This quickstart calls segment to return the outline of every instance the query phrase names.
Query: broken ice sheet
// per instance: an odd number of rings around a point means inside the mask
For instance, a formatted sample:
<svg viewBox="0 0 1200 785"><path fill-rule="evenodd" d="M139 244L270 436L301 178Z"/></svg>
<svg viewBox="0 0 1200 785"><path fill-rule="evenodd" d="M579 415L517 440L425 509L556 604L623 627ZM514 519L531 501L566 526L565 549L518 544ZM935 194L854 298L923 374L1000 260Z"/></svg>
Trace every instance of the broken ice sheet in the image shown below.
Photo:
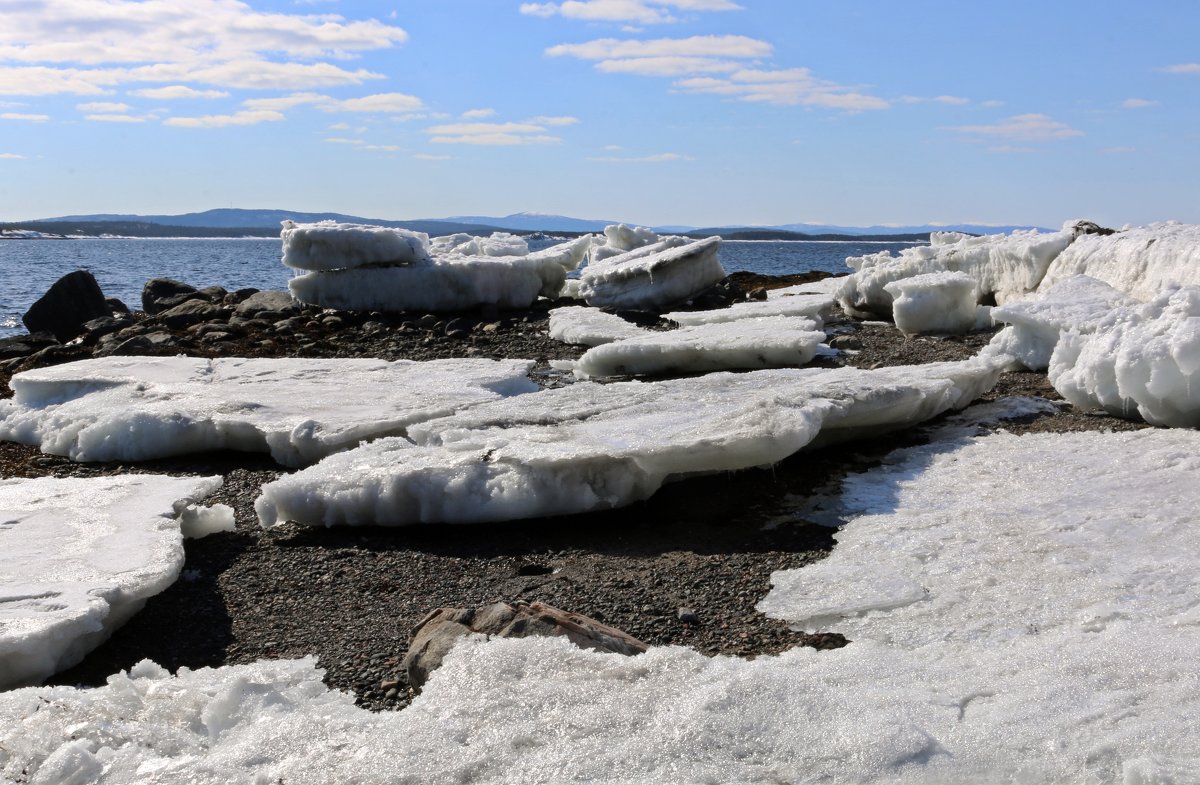
<svg viewBox="0 0 1200 785"><path fill-rule="evenodd" d="M639 309L657 309L692 297L726 276L718 257L720 237L712 237L679 246L668 240L588 265L581 273L580 294L589 305Z"/></svg>

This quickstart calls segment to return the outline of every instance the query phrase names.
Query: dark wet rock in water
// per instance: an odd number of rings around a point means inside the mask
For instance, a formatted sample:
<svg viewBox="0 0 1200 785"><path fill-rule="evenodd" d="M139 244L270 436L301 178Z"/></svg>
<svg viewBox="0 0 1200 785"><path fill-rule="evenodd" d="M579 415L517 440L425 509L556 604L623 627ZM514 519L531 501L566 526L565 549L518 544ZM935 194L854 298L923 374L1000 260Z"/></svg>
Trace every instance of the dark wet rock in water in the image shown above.
<svg viewBox="0 0 1200 785"><path fill-rule="evenodd" d="M571 613L542 603L517 601L513 603L500 602L476 609L460 608L441 608L430 613L416 627L403 664L413 689L419 691L432 672L440 666L445 656L461 638L473 634L501 637L542 637L563 636L581 648L629 655L640 654L648 648L646 644L624 632L583 615Z"/></svg>
<svg viewBox="0 0 1200 785"><path fill-rule="evenodd" d="M190 299L207 300L208 298L193 286L173 279L163 278L156 278L147 281L143 288L141 297L143 310L146 314L154 315L170 309Z"/></svg>
<svg viewBox="0 0 1200 785"><path fill-rule="evenodd" d="M77 270L64 276L55 282L45 294L33 304L23 317L23 322L31 334L44 331L51 333L60 341L67 341L81 334L85 323L91 320L111 314L100 287L91 273L84 270Z"/></svg>

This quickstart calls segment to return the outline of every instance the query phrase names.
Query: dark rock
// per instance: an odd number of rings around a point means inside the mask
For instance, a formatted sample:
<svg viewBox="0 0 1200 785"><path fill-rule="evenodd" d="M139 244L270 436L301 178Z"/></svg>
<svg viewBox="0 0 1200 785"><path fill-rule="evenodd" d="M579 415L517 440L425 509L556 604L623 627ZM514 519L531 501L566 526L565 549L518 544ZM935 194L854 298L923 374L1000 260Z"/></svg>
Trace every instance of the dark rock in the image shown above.
<svg viewBox="0 0 1200 785"><path fill-rule="evenodd" d="M248 296L238 304L234 311L237 316L248 318L254 318L265 312L272 312L275 316L274 320L295 314L299 311L299 307L288 292L280 291L258 291Z"/></svg>
<svg viewBox="0 0 1200 785"><path fill-rule="evenodd" d="M105 298L106 305L115 318L131 317L132 313L128 306L120 299L113 297L109 297Z"/></svg>
<svg viewBox="0 0 1200 785"><path fill-rule="evenodd" d="M84 324L93 319L111 315L103 294L93 275L85 270L77 270L64 276L54 283L46 293L34 303L23 317L23 322L31 334L44 331L52 333L59 341L67 341L82 333Z"/></svg>
<svg viewBox="0 0 1200 785"><path fill-rule="evenodd" d="M156 278L147 281L143 288L141 296L143 311L147 314L154 315L178 305L189 299L207 300L195 287L172 279L162 278Z"/></svg>
<svg viewBox="0 0 1200 785"><path fill-rule="evenodd" d="M49 332L39 332L34 334L14 336L0 339L0 359L16 358L29 356L49 346L58 345L58 340Z"/></svg>
<svg viewBox="0 0 1200 785"><path fill-rule="evenodd" d="M499 637L564 636L581 648L631 655L640 654L646 650L646 644L620 630L603 624L587 616L567 612L539 602L529 603L519 601L512 603L500 602L477 609L443 608L431 612L415 628L403 666L407 671L411 685L417 692L461 637L476 633Z"/></svg>
<svg viewBox="0 0 1200 785"><path fill-rule="evenodd" d="M700 618L694 609L687 607L679 607L677 611L677 617L680 622L687 624L700 624Z"/></svg>
<svg viewBox="0 0 1200 785"><path fill-rule="evenodd" d="M852 335L841 335L829 340L828 344L831 348L844 351L847 350L861 350L863 346L861 339Z"/></svg>
<svg viewBox="0 0 1200 785"><path fill-rule="evenodd" d="M205 300L189 299L159 314L159 318L164 325L172 329L180 329L197 324L228 316L228 311L219 306Z"/></svg>
<svg viewBox="0 0 1200 785"><path fill-rule="evenodd" d="M200 289L199 293L205 296L208 301L213 303L222 302L228 293L226 289L218 285L214 285Z"/></svg>
<svg viewBox="0 0 1200 785"><path fill-rule="evenodd" d="M84 338L84 344L94 344L102 337L132 325L132 320L128 317L118 319L112 316L104 316L87 322L84 326L85 331Z"/></svg>
<svg viewBox="0 0 1200 785"><path fill-rule="evenodd" d="M474 326L473 322L464 318L455 318L448 321L443 328L447 337L458 338L465 337Z"/></svg>

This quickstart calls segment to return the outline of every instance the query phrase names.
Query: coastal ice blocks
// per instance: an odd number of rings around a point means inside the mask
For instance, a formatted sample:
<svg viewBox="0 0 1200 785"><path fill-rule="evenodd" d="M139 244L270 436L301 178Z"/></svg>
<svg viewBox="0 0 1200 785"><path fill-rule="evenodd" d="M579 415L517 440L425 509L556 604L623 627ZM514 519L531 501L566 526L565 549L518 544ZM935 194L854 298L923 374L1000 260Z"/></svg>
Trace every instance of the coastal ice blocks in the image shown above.
<svg viewBox="0 0 1200 785"><path fill-rule="evenodd" d="M974 330L978 317L977 295L975 281L963 272L942 272L923 274L891 282L883 287L893 299L893 320L897 328L907 335L924 334L961 334Z"/></svg>
<svg viewBox="0 0 1200 785"><path fill-rule="evenodd" d="M427 235L402 229L377 226L337 223L332 221L304 224L285 221L281 232L284 265L295 269L314 271L355 268L370 265L394 265L401 266L427 263L429 259Z"/></svg>
<svg viewBox="0 0 1200 785"><path fill-rule="evenodd" d="M38 682L76 663L143 607L147 598L159 593L176 581L184 562L180 519L187 517L197 529L211 528L213 516L232 521L232 510L200 511L192 504L220 488L221 478L170 477L154 475L123 475L114 477L57 479L0 479L0 689Z"/></svg>
<svg viewBox="0 0 1200 785"><path fill-rule="evenodd" d="M1200 225L1169 222L1133 228L1107 235L1091 234L1080 237L1050 265L1042 282L1042 288L1049 288L1075 275L1086 275L1104 282L1125 294L1144 302L1171 288L1182 286L1200 286Z"/></svg>
<svg viewBox="0 0 1200 785"><path fill-rule="evenodd" d="M0 439L37 445L46 453L69 456L77 461L140 460L217 449L269 452L282 465L301 466L369 439L404 433L413 423L449 414L472 405L538 389L526 376L533 363L522 360L457 359L424 362L345 359L212 359L180 357L97 358L24 372L12 378L13 400L0 401Z"/></svg>
<svg viewBox="0 0 1200 785"><path fill-rule="evenodd" d="M581 273L580 293L588 305L653 310L688 299L724 278L725 272L718 258L720 237L713 237L676 247L669 247L649 253L635 251L588 265ZM648 246L643 251L657 246Z"/></svg>
<svg viewBox="0 0 1200 785"><path fill-rule="evenodd" d="M494 257L527 256L530 252L527 242L521 237L506 232L495 232L488 237L483 237L462 233L432 238L428 243L432 255L490 256Z"/></svg>
<svg viewBox="0 0 1200 785"><path fill-rule="evenodd" d="M534 259L545 262L550 262L560 265L568 272L576 270L587 258L588 253L592 248L595 241L595 235L588 234L569 240L539 251L530 252L529 256Z"/></svg>
<svg viewBox="0 0 1200 785"><path fill-rule="evenodd" d="M735 322L740 320L773 317L791 317L815 321L819 328L833 313L836 303L833 297L823 294L806 293L772 297L764 301L737 302L727 308L696 311L678 311L666 313L663 317L682 326L692 326Z"/></svg>
<svg viewBox="0 0 1200 785"><path fill-rule="evenodd" d="M629 226L624 224L613 224L605 227L602 238L597 238L592 242L588 258L589 264L597 264L607 259L648 246L656 244L663 240L652 230L646 227ZM672 237L667 239L674 241L681 239Z"/></svg>
<svg viewBox="0 0 1200 785"><path fill-rule="evenodd" d="M462 523L517 519L616 508L646 498L672 477L771 465L819 438L825 442L907 426L966 404L993 386L1004 364L994 360L976 360L882 369L797 369L728 373L651 383L579 384L488 404L409 428L409 439L381 439L265 485L255 507L264 528L289 520L312 525L402 525L433 522Z"/></svg>
<svg viewBox="0 0 1200 785"><path fill-rule="evenodd" d="M593 347L623 339L641 336L645 331L632 323L614 314L607 313L596 308L581 306L569 306L553 309L549 313L549 334L551 338L567 343L584 345Z"/></svg>
<svg viewBox="0 0 1200 785"><path fill-rule="evenodd" d="M659 375L673 373L704 373L712 371L799 367L811 361L826 336L819 323L804 318L768 317L694 326L666 331L641 331L640 335L606 343L589 349L574 366L575 376L582 378L627 375Z"/></svg>
<svg viewBox="0 0 1200 785"><path fill-rule="evenodd" d="M1117 417L1139 416L1151 424L1190 428L1200 427L1200 287L1190 286L1161 294L1146 304L1116 308L1090 332L1065 331L1050 357L1048 376L1057 391L1077 407L1102 408Z"/></svg>

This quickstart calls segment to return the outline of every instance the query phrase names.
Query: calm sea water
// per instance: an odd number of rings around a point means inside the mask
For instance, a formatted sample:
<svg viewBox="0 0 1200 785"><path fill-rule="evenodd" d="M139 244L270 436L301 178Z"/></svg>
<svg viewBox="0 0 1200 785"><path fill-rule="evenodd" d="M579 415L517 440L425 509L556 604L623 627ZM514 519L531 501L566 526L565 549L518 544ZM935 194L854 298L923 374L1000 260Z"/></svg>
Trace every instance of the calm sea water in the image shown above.
<svg viewBox="0 0 1200 785"><path fill-rule="evenodd" d="M201 288L216 284L231 290L240 288L285 289L292 272L280 264L280 240L272 239L146 239L0 240L0 336L25 332L20 317L60 276L77 269L86 269L95 276L106 296L117 297L132 308L139 309L142 284L154 277L170 277ZM723 265L729 273L741 270L776 275L816 270L846 272L845 257L886 250L896 252L914 243L846 242L730 242L723 243L720 254ZM534 249L551 245L552 241L530 243Z"/></svg>

